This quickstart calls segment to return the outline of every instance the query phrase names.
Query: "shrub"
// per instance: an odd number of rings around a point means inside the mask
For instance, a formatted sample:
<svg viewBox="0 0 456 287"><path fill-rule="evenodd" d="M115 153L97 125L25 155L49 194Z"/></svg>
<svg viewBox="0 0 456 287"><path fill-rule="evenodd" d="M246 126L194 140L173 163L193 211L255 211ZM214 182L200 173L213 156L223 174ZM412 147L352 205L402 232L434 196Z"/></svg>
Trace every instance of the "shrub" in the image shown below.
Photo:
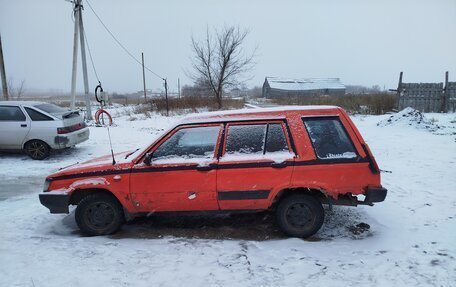
<svg viewBox="0 0 456 287"><path fill-rule="evenodd" d="M341 96L337 95L311 96L297 96L278 98L272 99L272 102L281 105L332 105L339 106L352 113L376 114L376 115L385 113L391 111L395 108L397 95L390 93L378 93L374 94L350 94Z"/></svg>
<svg viewBox="0 0 456 287"><path fill-rule="evenodd" d="M215 97L199 96L185 96L187 97L175 98L168 98L169 110L172 111L189 111L196 112L201 109L216 110L218 109L218 105L214 98ZM156 110L161 113L166 113L166 101L165 97L157 97L149 100L148 105L144 105L143 107L149 110ZM223 109L232 109L243 108L245 101L241 99L224 98L222 101Z"/></svg>

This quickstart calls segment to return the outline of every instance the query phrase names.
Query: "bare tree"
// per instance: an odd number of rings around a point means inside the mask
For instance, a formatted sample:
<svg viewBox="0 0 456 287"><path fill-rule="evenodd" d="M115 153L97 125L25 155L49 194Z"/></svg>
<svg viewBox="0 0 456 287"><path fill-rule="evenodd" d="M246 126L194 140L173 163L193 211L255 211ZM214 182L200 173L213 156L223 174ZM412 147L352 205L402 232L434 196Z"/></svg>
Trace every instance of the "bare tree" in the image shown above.
<svg viewBox="0 0 456 287"><path fill-rule="evenodd" d="M16 88L16 98L19 99L20 99L25 92L26 91L25 84L25 80L22 80L19 87Z"/></svg>
<svg viewBox="0 0 456 287"><path fill-rule="evenodd" d="M18 87L15 86L13 78L9 78L8 81L8 85L11 98L12 100L13 98L20 99L25 93L26 89L25 80L23 79Z"/></svg>
<svg viewBox="0 0 456 287"><path fill-rule="evenodd" d="M189 75L196 81L207 82L216 99L219 109L222 109L222 99L224 89L230 87L235 87L248 79L241 80L241 76L252 69L254 66L255 49L251 54L245 55L242 46L245 39L249 34L249 30L243 30L235 26L225 27L219 30L215 29L211 33L207 27L206 36L204 40L199 41L192 37L192 44L194 56L192 64L194 72Z"/></svg>

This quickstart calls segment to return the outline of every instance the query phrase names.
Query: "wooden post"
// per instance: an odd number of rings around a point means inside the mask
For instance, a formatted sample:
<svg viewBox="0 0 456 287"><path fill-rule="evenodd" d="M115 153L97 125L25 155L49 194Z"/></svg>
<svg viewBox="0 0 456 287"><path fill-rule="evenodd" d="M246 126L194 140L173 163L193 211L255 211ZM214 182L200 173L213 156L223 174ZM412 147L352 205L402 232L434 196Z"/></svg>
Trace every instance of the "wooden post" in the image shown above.
<svg viewBox="0 0 456 287"><path fill-rule="evenodd" d="M143 79L143 83L144 97L146 103L147 100L146 93L146 89L145 74L144 58L144 54L142 52L142 67Z"/></svg>
<svg viewBox="0 0 456 287"><path fill-rule="evenodd" d="M4 62L2 46L1 38L1 34L0 37L0 68L1 80L2 84L3 96L5 99L5 100L9 100L7 84L6 78L6 74Z"/></svg>
<svg viewBox="0 0 456 287"><path fill-rule="evenodd" d="M178 97L180 100L181 96L180 81L180 78L178 78Z"/></svg>
<svg viewBox="0 0 456 287"><path fill-rule="evenodd" d="M397 108L399 111L401 107L400 106L400 102L401 98L400 100L402 89L402 83L403 73L401 70L398 84L397 93Z"/></svg>
<svg viewBox="0 0 456 287"><path fill-rule="evenodd" d="M449 77L449 73L450 72L446 71L445 76L445 85L443 91L443 97L441 110L442 112L447 113L448 109L448 105L447 104L449 99L448 86Z"/></svg>
<svg viewBox="0 0 456 287"><path fill-rule="evenodd" d="M168 92L167 79L164 79L165 91L166 107L166 115L169 116L169 109L168 96Z"/></svg>

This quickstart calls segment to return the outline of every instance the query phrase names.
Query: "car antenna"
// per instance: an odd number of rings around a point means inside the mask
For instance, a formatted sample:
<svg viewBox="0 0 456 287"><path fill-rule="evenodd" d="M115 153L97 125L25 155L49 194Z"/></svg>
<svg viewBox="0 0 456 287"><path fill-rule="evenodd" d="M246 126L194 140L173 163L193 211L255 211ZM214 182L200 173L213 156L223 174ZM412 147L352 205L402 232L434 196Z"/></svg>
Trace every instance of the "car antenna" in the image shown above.
<svg viewBox="0 0 456 287"><path fill-rule="evenodd" d="M105 126L107 127L108 134L111 151L112 159L112 164L115 165L116 163L113 151L112 143L109 127L109 125Z"/></svg>
<svg viewBox="0 0 456 287"><path fill-rule="evenodd" d="M109 115L109 113L105 112L103 108L103 107L105 100L105 94L103 94L103 89L101 85L101 84L100 80L99 83L95 89L95 96L96 100L100 103L101 109L97 110L99 111L103 111ZM113 150L112 143L109 126L112 122L110 120L110 123L106 125L105 125L107 129L111 152L112 158L112 164L115 165L116 163ZM101 114L100 112L99 114L95 116L96 118L96 120L100 127L104 125L104 120L102 120L102 123L100 123L99 118ZM100 98L98 97L97 92L99 89L101 93Z"/></svg>

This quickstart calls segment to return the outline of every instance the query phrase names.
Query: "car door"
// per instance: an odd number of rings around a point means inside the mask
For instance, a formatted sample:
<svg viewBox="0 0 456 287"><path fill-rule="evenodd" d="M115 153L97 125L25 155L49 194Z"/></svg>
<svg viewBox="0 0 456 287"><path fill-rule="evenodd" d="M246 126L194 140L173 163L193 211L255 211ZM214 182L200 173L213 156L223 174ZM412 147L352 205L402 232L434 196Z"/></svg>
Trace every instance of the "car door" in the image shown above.
<svg viewBox="0 0 456 287"><path fill-rule="evenodd" d="M183 211L206 210L218 210L216 195L216 166L217 160L215 155L221 133L222 124L208 124L201 126L184 126L177 128L169 134L154 147L150 151L152 159L150 166L141 161L132 168L130 188L133 202L140 212L164 211Z"/></svg>
<svg viewBox="0 0 456 287"><path fill-rule="evenodd" d="M22 149L23 142L30 129L30 124L29 120L25 115L21 108L18 106L0 105L0 149Z"/></svg>
<svg viewBox="0 0 456 287"><path fill-rule="evenodd" d="M271 121L264 122L229 123L226 127L226 138L223 148L222 155L219 160L217 175L217 192L220 209L225 210L260 209L268 208L271 196L278 190L290 184L295 154L290 147L290 140L287 134L284 121Z"/></svg>

